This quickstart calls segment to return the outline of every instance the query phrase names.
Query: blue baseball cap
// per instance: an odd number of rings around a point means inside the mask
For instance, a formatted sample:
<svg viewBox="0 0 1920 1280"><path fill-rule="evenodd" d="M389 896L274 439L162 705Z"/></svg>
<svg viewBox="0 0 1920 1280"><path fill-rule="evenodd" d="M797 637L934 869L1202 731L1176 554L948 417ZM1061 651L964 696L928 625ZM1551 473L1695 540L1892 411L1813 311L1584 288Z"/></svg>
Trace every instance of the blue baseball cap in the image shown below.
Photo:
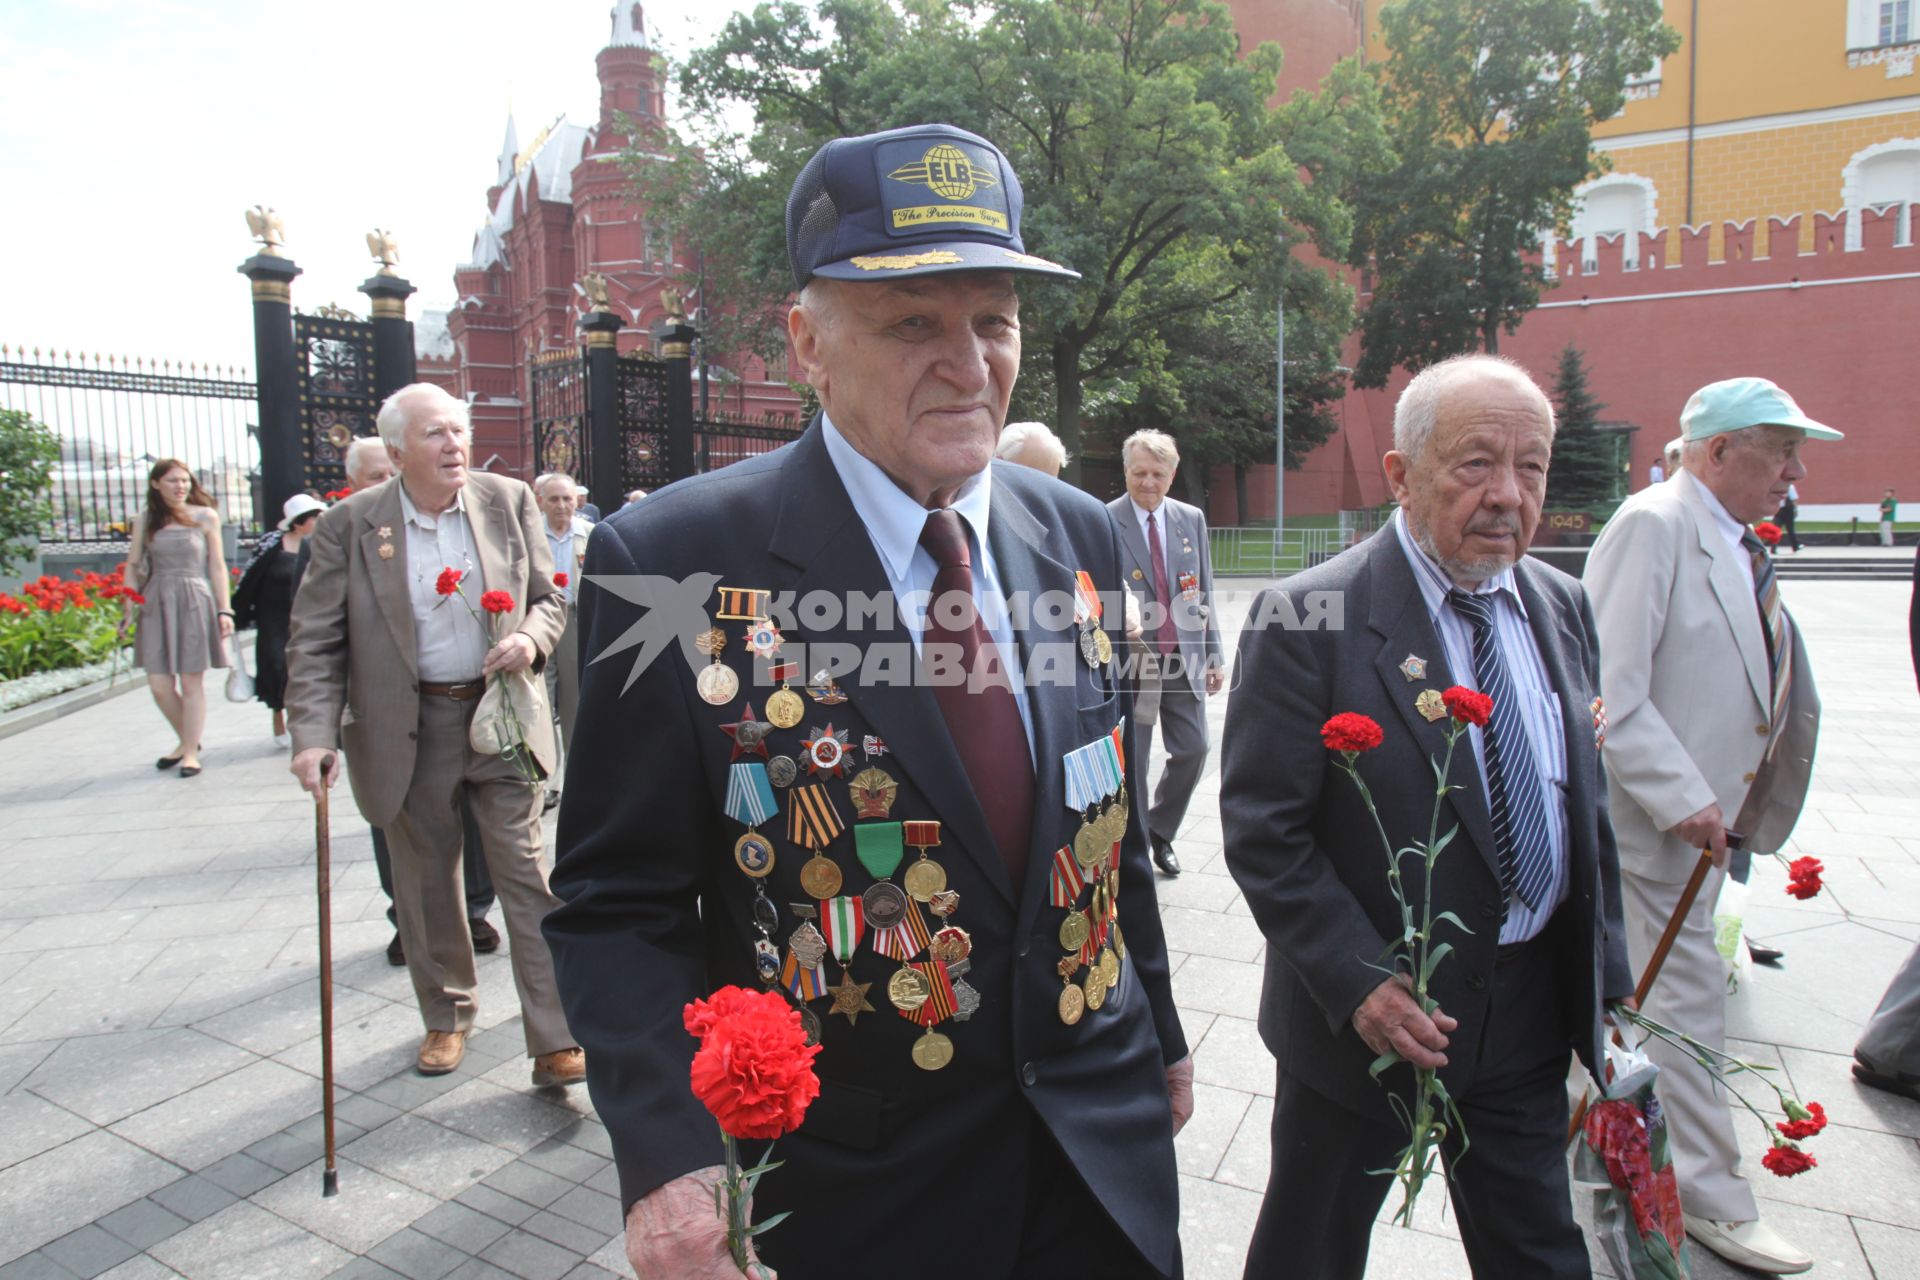
<svg viewBox="0 0 1920 1280"><path fill-rule="evenodd" d="M1701 440L1715 435L1762 425L1775 425L1803 430L1809 439L1841 440L1843 433L1807 417L1790 395L1771 381L1757 377L1742 377L1712 383L1693 393L1681 414L1682 440Z"/></svg>
<svg viewBox="0 0 1920 1280"><path fill-rule="evenodd" d="M993 270L1079 280L1079 272L1026 252L1019 232L1024 193L1003 152L983 138L947 124L926 124L830 141L813 156L795 181L786 208L787 245L796 291L816 276L839 280L884 280L967 270Z"/></svg>

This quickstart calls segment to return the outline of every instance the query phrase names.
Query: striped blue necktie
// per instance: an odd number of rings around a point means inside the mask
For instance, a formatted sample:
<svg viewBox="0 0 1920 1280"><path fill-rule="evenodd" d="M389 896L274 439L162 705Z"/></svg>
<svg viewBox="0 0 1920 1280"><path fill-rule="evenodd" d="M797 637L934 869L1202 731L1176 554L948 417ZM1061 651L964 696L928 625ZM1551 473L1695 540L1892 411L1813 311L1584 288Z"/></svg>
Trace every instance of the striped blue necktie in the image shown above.
<svg viewBox="0 0 1920 1280"><path fill-rule="evenodd" d="M1543 805L1540 769L1527 731L1515 684L1502 656L1494 624L1492 595L1475 595L1456 588L1448 593L1454 609L1472 624L1474 661L1479 690L1493 700L1490 721L1482 730L1486 772L1493 831L1499 857L1503 891L1509 899L1516 895L1530 908L1539 908L1552 878L1549 826Z"/></svg>

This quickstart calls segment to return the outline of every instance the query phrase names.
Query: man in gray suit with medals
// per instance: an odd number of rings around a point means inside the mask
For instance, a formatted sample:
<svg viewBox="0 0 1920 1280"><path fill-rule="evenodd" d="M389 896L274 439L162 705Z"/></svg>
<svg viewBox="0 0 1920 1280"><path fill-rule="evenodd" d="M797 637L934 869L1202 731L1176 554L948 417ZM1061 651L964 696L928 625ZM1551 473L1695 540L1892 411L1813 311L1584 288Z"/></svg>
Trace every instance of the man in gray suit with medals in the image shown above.
<svg viewBox="0 0 1920 1280"><path fill-rule="evenodd" d="M1183 821L1210 748L1205 699L1225 686L1225 672L1213 609L1213 578L1205 516L1198 508L1168 496L1180 455L1172 437L1161 431L1141 430L1128 437L1121 451L1128 493L1107 504L1122 543L1126 584L1141 607L1142 624L1139 636L1130 632L1136 676L1137 783L1143 791L1156 723L1161 725L1168 761L1147 813L1153 863L1169 878L1181 873L1173 842Z"/></svg>

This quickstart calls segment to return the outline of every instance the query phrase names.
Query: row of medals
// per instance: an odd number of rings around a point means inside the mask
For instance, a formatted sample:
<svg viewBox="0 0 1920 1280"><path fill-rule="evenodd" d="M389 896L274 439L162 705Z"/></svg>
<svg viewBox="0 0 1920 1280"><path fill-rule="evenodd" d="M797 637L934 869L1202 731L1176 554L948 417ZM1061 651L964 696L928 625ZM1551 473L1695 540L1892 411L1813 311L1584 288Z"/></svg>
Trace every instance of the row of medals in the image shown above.
<svg viewBox="0 0 1920 1280"><path fill-rule="evenodd" d="M1057 938L1065 953L1055 968L1064 983L1057 1005L1061 1022L1075 1026L1088 1010L1098 1011L1105 1003L1109 990L1117 985L1125 946L1117 916L1119 872L1116 848L1128 829L1128 792L1123 784L1112 801L1083 821L1072 843L1073 856L1093 885L1089 910L1071 902ZM1108 922L1106 942L1092 962L1081 959L1094 929L1093 920Z"/></svg>
<svg viewBox="0 0 1920 1280"><path fill-rule="evenodd" d="M959 892L948 890L945 869L921 847L902 877L904 888L879 878L861 894L863 917L868 930L893 928L921 903L942 922L949 921L959 905ZM778 913L761 885L772 869L771 843L754 829L736 840L735 860L755 883L754 921L762 937L756 945L756 965L764 983L792 998L810 1043L820 1043L824 1030L818 1015L779 981L778 950L771 940L778 927ZM955 1021L966 1021L979 1009L980 993L962 980L970 968L971 939L965 930L944 922L928 946L928 956L944 964L954 983ZM709 705L726 706L739 694L739 676L719 659L726 643L726 634L716 626L696 637L696 647L711 660L696 677L696 691ZM815 849L799 874L804 892L823 903L839 895L844 880L839 864ZM902 963L887 982L888 997L903 1016L912 1017L933 994L924 975ZM818 909L809 904L789 904L803 921L789 937L789 949L807 970L819 966L826 956L826 940L810 922ZM800 696L785 685L767 695L765 717L773 727L785 730L799 727L807 709ZM911 1049L914 1062L924 1070L940 1070L953 1060L952 1040L929 1025ZM832 989L834 1009L855 1025L859 1013L873 1011L863 996L871 984L854 984L849 968L844 968L840 987ZM761 620L748 627L748 645L763 657L772 657L781 641L770 623ZM883 771L870 767L853 781L887 797L878 816L885 816L897 784ZM776 787L789 788L799 775L793 758L781 754L768 760L768 779ZM807 684L808 696L828 706L844 702L846 697L824 673ZM768 855L754 867L747 854L756 845ZM915 824L937 830L938 822Z"/></svg>

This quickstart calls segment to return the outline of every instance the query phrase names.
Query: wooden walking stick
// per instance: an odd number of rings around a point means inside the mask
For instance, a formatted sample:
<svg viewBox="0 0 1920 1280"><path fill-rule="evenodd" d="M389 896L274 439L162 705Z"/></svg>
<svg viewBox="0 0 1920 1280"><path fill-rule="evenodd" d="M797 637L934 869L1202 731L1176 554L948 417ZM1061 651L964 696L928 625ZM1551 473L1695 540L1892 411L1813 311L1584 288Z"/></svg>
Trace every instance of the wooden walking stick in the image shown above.
<svg viewBox="0 0 1920 1280"><path fill-rule="evenodd" d="M337 758L330 753L321 760L320 772L321 785L316 794L317 893L318 901L321 1036L323 1082L323 1113L325 1154L322 1197L332 1197L338 1194L338 1175L336 1167L333 1065L333 1001L331 963L330 892L330 841L328 799L328 779Z"/></svg>
<svg viewBox="0 0 1920 1280"><path fill-rule="evenodd" d="M1636 1008L1644 1003L1667 958L1685 918L1690 912L1713 864L1713 854L1710 847L1703 847L1699 857L1674 911L1636 986L1633 999ZM1585 1093L1572 1115L1566 1142L1569 1148L1580 1133L1589 1106L1590 1092ZM1726 836L1729 849L1736 848L1742 838L1736 833L1729 831ZM1613 1037L1617 1043L1620 1037L1616 1030Z"/></svg>

